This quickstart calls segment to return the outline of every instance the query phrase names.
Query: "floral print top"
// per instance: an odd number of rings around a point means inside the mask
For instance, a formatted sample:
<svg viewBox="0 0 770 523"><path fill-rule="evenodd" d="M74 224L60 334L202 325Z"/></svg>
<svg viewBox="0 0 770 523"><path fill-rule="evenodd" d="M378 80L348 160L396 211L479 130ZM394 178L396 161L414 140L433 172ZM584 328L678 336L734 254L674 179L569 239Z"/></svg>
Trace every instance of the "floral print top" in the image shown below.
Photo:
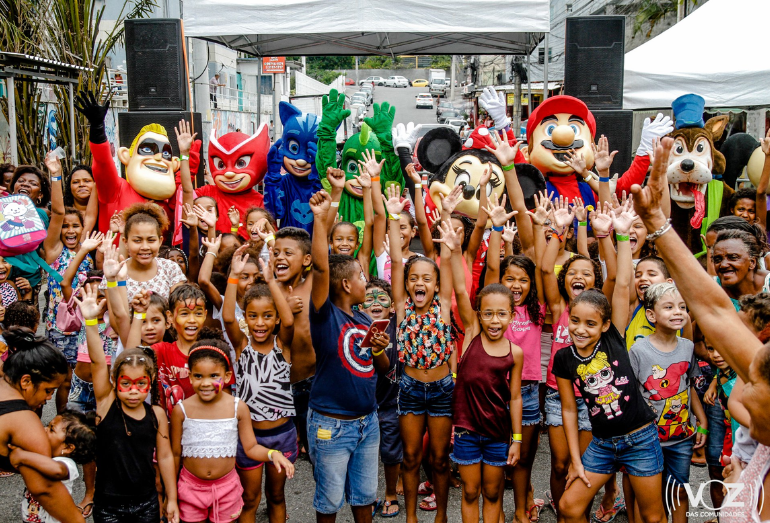
<svg viewBox="0 0 770 523"><path fill-rule="evenodd" d="M47 280L47 284L50 295L48 307L46 314L46 330L60 332L66 335L77 334L72 332L62 332L56 325L56 319L58 306L64 299L60 283L55 280L52 276L48 275ZM60 254L51 266L56 271L63 276L77 252L62 246L62 250ZM88 271L96 269L91 256L86 256L79 266L73 282L76 287L79 277L84 277Z"/></svg>
<svg viewBox="0 0 770 523"><path fill-rule="evenodd" d="M439 297L435 295L427 313L420 315L416 313L414 303L411 298L407 298L405 310L406 314L398 330L398 348L400 361L413 368L427 370L439 367L449 361L452 352L451 337L451 325L445 323L441 317Z"/></svg>

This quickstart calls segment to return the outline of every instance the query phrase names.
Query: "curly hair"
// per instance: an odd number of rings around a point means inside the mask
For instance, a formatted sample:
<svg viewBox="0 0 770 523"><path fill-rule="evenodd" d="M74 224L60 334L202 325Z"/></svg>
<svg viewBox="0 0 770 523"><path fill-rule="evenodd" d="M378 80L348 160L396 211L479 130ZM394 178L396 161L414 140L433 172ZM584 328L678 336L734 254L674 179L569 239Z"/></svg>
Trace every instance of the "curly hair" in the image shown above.
<svg viewBox="0 0 770 523"><path fill-rule="evenodd" d="M557 277L558 288L561 295L568 304L570 301L570 296L566 288L565 283L566 276L572 264L578 261L583 260L587 261L592 265L595 279L594 286L595 289L600 289L603 285L603 276L601 264L597 261L579 254L576 254L567 261L563 266Z"/></svg>
<svg viewBox="0 0 770 523"><path fill-rule="evenodd" d="M747 318L755 330L758 334L758 338L765 344L770 338L770 293L764 291L754 295L744 295L739 300L740 306L740 310L744 312Z"/></svg>
<svg viewBox="0 0 770 523"><path fill-rule="evenodd" d="M20 165L15 169L9 189L11 192L15 194L15 186L19 178L25 174L33 174L38 178L40 186L40 192L39 201L33 202L36 207L43 209L48 207L51 199L51 183L49 177L42 172L39 168L31 165Z"/></svg>
<svg viewBox="0 0 770 523"><path fill-rule="evenodd" d="M59 415L65 424L65 436L64 443L73 446L73 451L67 456L80 465L95 461L96 443L96 412L83 413L71 410L64 410Z"/></svg>
<svg viewBox="0 0 770 523"><path fill-rule="evenodd" d="M524 299L523 304L527 309L528 316L531 322L537 325L543 325L545 320L540 303L538 299L538 292L535 272L537 268L534 262L529 257L521 255L506 256L502 261L500 267L500 281L502 284L502 280L505 275L508 268L514 266L519 268L525 272L530 281L530 289L527 295Z"/></svg>
<svg viewBox="0 0 770 523"><path fill-rule="evenodd" d="M164 210L157 204L149 202L138 203L131 206L123 211L123 216L125 223L125 236L128 236L132 227L141 223L147 223L155 225L158 229L158 235L162 236L169 226L169 220Z"/></svg>
<svg viewBox="0 0 770 523"><path fill-rule="evenodd" d="M755 188L749 188L745 187L735 191L729 200L728 207L730 210L732 212L740 200L744 199L748 199L755 203L757 192Z"/></svg>

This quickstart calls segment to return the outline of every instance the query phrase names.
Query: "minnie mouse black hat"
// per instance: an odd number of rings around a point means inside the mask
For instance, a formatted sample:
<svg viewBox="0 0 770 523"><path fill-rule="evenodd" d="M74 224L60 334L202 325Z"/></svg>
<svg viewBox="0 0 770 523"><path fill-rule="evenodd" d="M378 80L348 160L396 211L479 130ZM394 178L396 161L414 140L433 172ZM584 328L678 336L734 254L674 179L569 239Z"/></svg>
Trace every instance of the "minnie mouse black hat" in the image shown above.
<svg viewBox="0 0 770 523"><path fill-rule="evenodd" d="M515 166L515 171L524 196L527 209L535 209L535 203L534 196L540 192L546 190L546 184L543 174L534 166L527 163L517 163Z"/></svg>
<svg viewBox="0 0 770 523"><path fill-rule="evenodd" d="M434 174L438 172L443 164L446 160L462 150L462 143L459 136L452 128L446 127L440 127L430 131L423 136L421 141L417 150L417 157L423 169Z"/></svg>

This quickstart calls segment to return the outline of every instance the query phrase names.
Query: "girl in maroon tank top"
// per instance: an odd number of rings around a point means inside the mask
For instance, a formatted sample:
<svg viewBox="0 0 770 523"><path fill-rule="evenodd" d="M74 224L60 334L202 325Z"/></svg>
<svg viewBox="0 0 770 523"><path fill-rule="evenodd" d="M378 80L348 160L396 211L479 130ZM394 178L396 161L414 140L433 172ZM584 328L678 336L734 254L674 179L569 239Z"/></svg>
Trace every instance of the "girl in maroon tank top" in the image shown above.
<svg viewBox="0 0 770 523"><path fill-rule="evenodd" d="M453 284L459 311L466 329L463 356L459 364L453 397L454 449L451 457L458 465L464 486L462 504L463 521L479 520L478 492L483 491L483 521L499 521L501 504L488 500L502 498L503 490L496 486L497 492L489 492L488 485L502 486L505 465L515 465L519 459L522 436L522 411L521 382L523 355L521 348L511 343L504 335L512 319L515 302L513 294L505 285L494 284L484 287L476 297L478 312L472 308L467 292L461 264L455 262L460 253L460 240L450 223L441 222L442 240L452 253ZM504 208L497 206L493 198L489 214L498 209L506 217Z"/></svg>

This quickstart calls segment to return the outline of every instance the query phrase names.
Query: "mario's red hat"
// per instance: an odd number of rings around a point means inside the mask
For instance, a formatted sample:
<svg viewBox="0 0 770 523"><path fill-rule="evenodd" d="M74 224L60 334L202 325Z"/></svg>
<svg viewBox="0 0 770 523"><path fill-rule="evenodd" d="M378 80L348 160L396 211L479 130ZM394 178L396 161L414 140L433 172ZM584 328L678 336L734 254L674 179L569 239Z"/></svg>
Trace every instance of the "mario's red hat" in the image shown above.
<svg viewBox="0 0 770 523"><path fill-rule="evenodd" d="M585 103L577 98L566 95L558 95L549 98L535 109L528 120L526 129L527 141L531 143L531 137L535 128L545 117L561 113L568 113L580 117L585 121L591 132L592 136L595 136L596 130L596 124L594 116L587 107Z"/></svg>

